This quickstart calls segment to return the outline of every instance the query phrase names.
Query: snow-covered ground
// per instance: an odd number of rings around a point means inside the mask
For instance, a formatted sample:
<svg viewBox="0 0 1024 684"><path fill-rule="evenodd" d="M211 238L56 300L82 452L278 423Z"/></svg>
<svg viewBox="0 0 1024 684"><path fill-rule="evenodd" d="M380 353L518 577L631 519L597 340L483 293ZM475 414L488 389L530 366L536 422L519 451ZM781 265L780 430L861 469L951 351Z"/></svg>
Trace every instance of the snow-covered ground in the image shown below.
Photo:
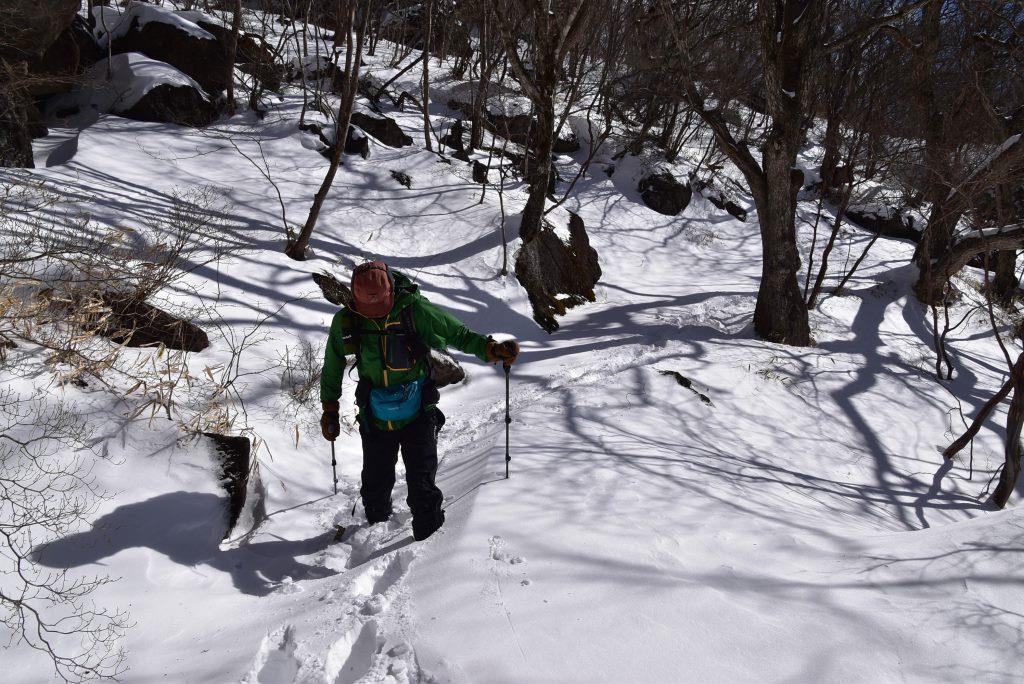
<svg viewBox="0 0 1024 684"><path fill-rule="evenodd" d="M939 451L962 429L957 406L969 419L1002 381L1003 361L984 320L972 321L949 336L958 376L944 386L934 379L930 313L910 296L912 244L880 239L842 298L826 297L812 319L816 347L791 349L755 338L750 325L761 267L756 214L743 224L697 196L680 217L661 216L640 203L628 164L610 178L595 167L565 205L582 216L604 271L595 302L573 310L550 337L533 322L526 296L513 276L501 277L500 209L494 188L481 201L468 166L421 150L422 122L415 112L389 112L418 143L399 150L374 143L369 160L346 156L312 239L313 259L295 263L284 256L278 189L292 224L301 224L327 163L296 125L301 99L292 93L262 121L244 114L202 131L104 116L84 130L56 129L36 144L36 178L61 191L66 207L88 211L97 224L130 227L167 214L175 190L210 185L230 207L222 223L234 254L195 271L163 299L182 306L204 301L237 336L270 314L243 360L247 423L263 443L258 453L267 515L248 539L223 544L223 500L208 442L187 438L162 415L125 418L125 404L96 388L55 388L98 428L97 480L109 493L90 527L49 547L43 561L76 572L120 577L94 594L97 603L130 610L126 682L244 682L771 681L1016 680L1024 647L1023 517L1017 507L994 513L978 504L1002 458L1001 434L985 429L975 444L973 480L963 462L944 466ZM396 517L388 524L367 529L355 510L361 452L355 431L339 439L340 493L331 495L330 450L318 436L316 405L296 410L281 389L280 357L304 340L322 345L333 311L308 275L326 269L345 279L353 262L380 257L418 281L426 295L480 332L512 334L525 349L512 374L511 478L504 480L504 375L463 355L468 381L443 391L439 483L446 496L448 524L426 543L412 543L403 484L395 489ZM46 658L16 645L2 654L5 681L50 682ZM225 333L208 326L213 346L189 359L197 375L230 359ZM870 236L857 230L842 239L832 263L852 262ZM506 190L506 211L516 213L526 197L517 185ZM568 178L586 154L559 159ZM684 375L709 401L704 401L665 371ZM412 177L410 190L391 179L392 169ZM349 527L342 541L331 544L335 522ZM346 382L344 410L351 417L353 382ZM436 104L435 128L442 131L446 110ZM277 191L259 169L265 158Z"/></svg>

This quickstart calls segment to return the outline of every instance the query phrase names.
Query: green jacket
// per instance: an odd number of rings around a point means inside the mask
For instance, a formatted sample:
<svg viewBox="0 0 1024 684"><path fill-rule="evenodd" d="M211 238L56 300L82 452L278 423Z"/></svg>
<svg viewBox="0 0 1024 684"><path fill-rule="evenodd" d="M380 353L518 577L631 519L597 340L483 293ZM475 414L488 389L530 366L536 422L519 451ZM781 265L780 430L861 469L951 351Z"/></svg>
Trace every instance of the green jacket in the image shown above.
<svg viewBox="0 0 1024 684"><path fill-rule="evenodd" d="M358 320L365 331L384 330L388 325L401 324L401 310L412 306L412 319L417 332L425 344L434 349L443 350L450 346L486 361L487 337L470 330L455 317L431 303L418 292L418 286L403 274L393 271L395 282L395 302L390 312L384 318L372 319L363 317L347 307L341 309L333 318L327 343L321 379L321 401L334 401L340 398L346 355L357 353L351 328ZM371 332L358 335L360 350L357 372L360 379L366 379L375 387L395 386L425 377L429 373L426 358L420 360L409 370L393 370L385 367L383 350L386 336ZM411 422L414 418L403 421L373 421L378 427L385 430L397 430Z"/></svg>

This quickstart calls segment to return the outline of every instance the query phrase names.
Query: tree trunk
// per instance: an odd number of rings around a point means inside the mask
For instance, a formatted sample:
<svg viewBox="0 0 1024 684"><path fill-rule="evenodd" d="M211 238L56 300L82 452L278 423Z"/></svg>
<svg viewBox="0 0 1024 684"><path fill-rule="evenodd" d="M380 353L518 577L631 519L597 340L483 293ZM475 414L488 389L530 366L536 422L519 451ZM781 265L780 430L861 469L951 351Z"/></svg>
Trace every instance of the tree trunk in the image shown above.
<svg viewBox="0 0 1024 684"><path fill-rule="evenodd" d="M534 146L536 157L536 164L530 171L530 187L528 199L522 215L520 234L523 243L529 242L540 230L549 186L555 118L553 98L546 96L541 104L535 105L536 119L536 127L534 131Z"/></svg>
<svg viewBox="0 0 1024 684"><path fill-rule="evenodd" d="M236 112L236 107L234 91L234 67L236 59L242 13L241 0L235 0L231 28L231 38L228 45L227 66L228 73L227 84L227 112L229 116L233 116Z"/></svg>
<svg viewBox="0 0 1024 684"><path fill-rule="evenodd" d="M1000 509L1004 508L1015 487L1021 471L1021 434L1024 423L1024 377L1018 376L1014 385L1013 395L1007 417L1006 439L1004 455L1005 460L998 483L992 495L992 501L995 506Z"/></svg>
<svg viewBox="0 0 1024 684"><path fill-rule="evenodd" d="M799 136L798 120L787 122L775 120L764 150L766 193L764 206L757 206L763 250L762 273L754 316L754 324L756 333L767 341L798 346L810 345L810 336L807 307L799 287L798 278L800 259L796 243L795 216L796 195L792 187L791 174L797 151L791 141L794 136ZM787 127L786 123L796 124L795 130Z"/></svg>
<svg viewBox="0 0 1024 684"><path fill-rule="evenodd" d="M487 2L482 4L482 15L480 27L480 55L479 78L475 95L472 104L470 139L469 150L473 151L482 146L483 138L483 111L488 89L490 75L493 65L488 65L489 45L487 10Z"/></svg>
<svg viewBox="0 0 1024 684"><path fill-rule="evenodd" d="M803 137L801 113L809 95L810 58L817 43L825 14L824 0L787 0L782 4L767 0L759 0L758 9L767 109L773 120L763 151L764 196L758 207L763 253L762 274L754 317L755 332L767 341L799 346L810 345L809 314L798 283L800 259L796 241L795 216L797 195L803 174L793 169Z"/></svg>
<svg viewBox="0 0 1024 684"><path fill-rule="evenodd" d="M301 261L305 259L305 254L323 204L330 189L340 163L350 122L358 81L367 16L368 12L363 12L354 46L351 33L355 17L356 0L347 0L343 21L338 29L344 31L346 43L346 79L336 121L335 145L326 176L315 196L307 219L297 239L286 247L285 252L290 258Z"/></svg>
<svg viewBox="0 0 1024 684"><path fill-rule="evenodd" d="M434 1L430 0L423 8L426 13L422 68L422 96L423 124L425 147L428 151L433 151L432 138L432 132L429 114L429 69L432 27L432 20Z"/></svg>
<svg viewBox="0 0 1024 684"><path fill-rule="evenodd" d="M991 283L992 294L996 300L1005 305L1011 303L1018 290L1019 284L1016 272L1016 260L1017 254L1016 250L1003 250L996 253L995 276Z"/></svg>

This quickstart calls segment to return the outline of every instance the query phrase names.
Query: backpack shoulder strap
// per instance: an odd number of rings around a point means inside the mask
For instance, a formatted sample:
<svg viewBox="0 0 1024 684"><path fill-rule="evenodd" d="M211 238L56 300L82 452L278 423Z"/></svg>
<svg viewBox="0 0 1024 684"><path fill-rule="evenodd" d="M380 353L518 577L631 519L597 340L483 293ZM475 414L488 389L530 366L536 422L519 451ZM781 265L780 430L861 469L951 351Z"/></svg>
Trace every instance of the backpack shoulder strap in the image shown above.
<svg viewBox="0 0 1024 684"><path fill-rule="evenodd" d="M413 308L416 303L411 303L400 311L400 315L403 334L407 335L411 344L410 345L416 356L421 357L429 357L429 347L416 329L413 313Z"/></svg>
<svg viewBox="0 0 1024 684"><path fill-rule="evenodd" d="M357 369L361 361L361 337L363 331L361 317L357 316L350 309L346 311L345 326L345 334L343 338L343 342L351 342L354 348L356 361L355 366Z"/></svg>

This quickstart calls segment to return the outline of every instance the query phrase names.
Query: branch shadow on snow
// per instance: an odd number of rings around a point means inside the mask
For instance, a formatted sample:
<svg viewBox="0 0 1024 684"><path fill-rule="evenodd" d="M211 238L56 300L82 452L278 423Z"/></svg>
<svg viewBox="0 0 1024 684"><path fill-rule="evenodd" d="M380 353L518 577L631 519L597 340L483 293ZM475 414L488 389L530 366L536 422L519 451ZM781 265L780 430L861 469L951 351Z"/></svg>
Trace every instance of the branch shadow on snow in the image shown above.
<svg viewBox="0 0 1024 684"><path fill-rule="evenodd" d="M186 567L204 566L229 574L235 587L242 593L257 596L269 595L286 578L296 581L323 578L337 573L326 568L303 563L297 558L317 553L329 545L335 532L329 531L308 539L292 540L257 541L238 548L223 549L219 546L224 530L224 503L222 498L212 494L179 491L157 496L145 501L124 505L97 519L89 530L67 536L37 548L33 554L36 561L47 567L69 569L98 563L122 551L137 548L150 549L163 555L173 562Z"/></svg>

